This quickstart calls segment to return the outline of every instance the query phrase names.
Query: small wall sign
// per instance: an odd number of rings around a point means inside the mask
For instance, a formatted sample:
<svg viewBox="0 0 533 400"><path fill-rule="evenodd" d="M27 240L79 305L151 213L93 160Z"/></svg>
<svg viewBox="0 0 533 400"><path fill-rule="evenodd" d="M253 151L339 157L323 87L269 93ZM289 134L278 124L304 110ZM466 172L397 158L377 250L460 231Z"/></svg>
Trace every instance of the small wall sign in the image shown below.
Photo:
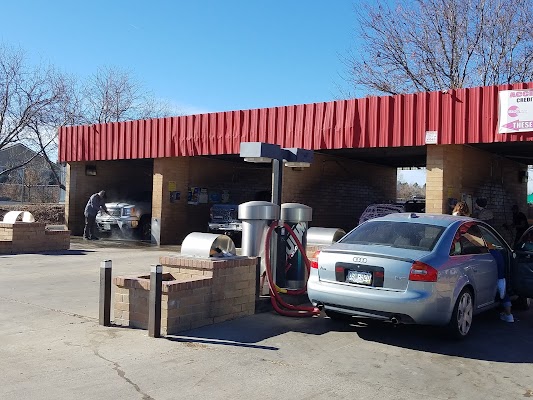
<svg viewBox="0 0 533 400"><path fill-rule="evenodd" d="M426 131L425 134L425 144L438 144L438 132L436 131Z"/></svg>

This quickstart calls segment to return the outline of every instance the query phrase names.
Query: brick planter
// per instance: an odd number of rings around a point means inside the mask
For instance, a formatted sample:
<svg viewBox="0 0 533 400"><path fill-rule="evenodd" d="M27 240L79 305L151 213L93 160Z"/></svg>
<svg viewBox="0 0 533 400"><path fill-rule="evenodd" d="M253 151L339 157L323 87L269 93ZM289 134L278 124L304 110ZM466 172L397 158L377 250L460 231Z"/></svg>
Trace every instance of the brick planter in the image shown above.
<svg viewBox="0 0 533 400"><path fill-rule="evenodd" d="M250 257L214 258L204 259L181 256L161 257L160 262L163 266L161 329L163 335L174 333L253 314L255 309L256 271L257 259ZM148 325L148 299L150 287L149 274L139 276L119 276L114 278L113 282L115 286L114 321L117 325L146 329Z"/></svg>
<svg viewBox="0 0 533 400"><path fill-rule="evenodd" d="M27 253L60 250L65 250L70 248L70 230L47 230L44 223L32 222L20 222L10 223L0 222L0 254Z"/></svg>

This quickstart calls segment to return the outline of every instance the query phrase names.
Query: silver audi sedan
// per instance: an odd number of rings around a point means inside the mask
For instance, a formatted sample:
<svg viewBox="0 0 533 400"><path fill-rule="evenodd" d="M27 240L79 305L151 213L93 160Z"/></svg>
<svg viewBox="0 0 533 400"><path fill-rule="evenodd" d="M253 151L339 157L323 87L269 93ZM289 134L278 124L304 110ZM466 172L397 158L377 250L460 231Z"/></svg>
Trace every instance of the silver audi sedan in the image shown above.
<svg viewBox="0 0 533 400"><path fill-rule="evenodd" d="M497 293L498 267L494 252L501 252L506 278L510 277L516 255L502 237L489 225L472 218L438 214L397 213L367 221L348 233L336 243L321 250L311 262L311 271L308 282L308 296L313 305L323 309L327 315L333 319L348 315L366 317L397 323L429 324L446 326L454 337L465 337L469 333L474 315L494 307L500 302ZM521 271L528 276L533 274L532 262L522 260ZM533 278L530 285L521 289L523 293L512 293L512 287L507 288L510 294L521 294L532 298Z"/></svg>

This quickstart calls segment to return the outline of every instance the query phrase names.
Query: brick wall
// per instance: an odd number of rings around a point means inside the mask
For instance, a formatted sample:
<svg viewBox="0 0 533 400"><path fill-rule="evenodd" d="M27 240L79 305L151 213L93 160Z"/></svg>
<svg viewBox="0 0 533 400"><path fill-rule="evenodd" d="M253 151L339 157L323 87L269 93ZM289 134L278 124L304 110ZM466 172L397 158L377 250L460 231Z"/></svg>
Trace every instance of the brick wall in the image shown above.
<svg viewBox="0 0 533 400"><path fill-rule="evenodd" d="M467 146L459 145L447 145L443 146L428 146L427 161L426 196L426 212L449 213L448 198L461 199L462 194L470 195L474 198L485 197L488 201L488 206L494 214L494 227L507 239L511 239L511 234L501 225L512 222L511 210L512 204L517 204L521 210L526 210L527 183L520 182L518 178L519 172L527 169L526 165L512 161L500 156Z"/></svg>
<svg viewBox="0 0 533 400"><path fill-rule="evenodd" d="M234 162L196 157L191 159L189 178L189 182L190 186L204 187L215 192L222 193L222 190L228 190L230 196L229 203L238 204L254 200L257 193L265 190L270 192L271 188L271 168L267 165L263 165L250 163ZM189 233L195 231L206 232L207 226L209 219L209 210L211 203L208 204L188 205L187 210L187 224L190 229Z"/></svg>
<svg viewBox="0 0 533 400"><path fill-rule="evenodd" d="M160 227L160 244L172 244L181 243L188 232L187 219L187 202L188 180L190 164L190 157L179 157L175 158L154 159L154 166L152 208L152 217L158 219ZM175 190L180 192L180 198L173 203L170 199L169 183L175 186Z"/></svg>
<svg viewBox="0 0 533 400"><path fill-rule="evenodd" d="M460 182L462 165L461 146L435 146L431 145L427 147L426 182L426 212L431 213L439 213L446 212L449 197L460 198Z"/></svg>
<svg viewBox="0 0 533 400"><path fill-rule="evenodd" d="M30 223L23 222L7 223L0 223L0 253L8 254L19 253L30 253L46 251L65 250L70 248L70 231L63 230L54 231L45 229L45 224L36 222Z"/></svg>
<svg viewBox="0 0 533 400"><path fill-rule="evenodd" d="M163 266L162 314L161 319L162 335L170 334L253 314L255 309L256 258L242 257L227 259L202 259L190 257L177 256L175 257L161 257L160 262ZM113 281L116 286L114 308L115 324L125 326L147 329L148 319L148 299L150 287L149 275L131 277L123 276L115 277Z"/></svg>
<svg viewBox="0 0 533 400"><path fill-rule="evenodd" d="M84 224L83 210L90 195L104 188L108 194L108 200L122 195L134 183L136 188L153 191L152 217L157 218L160 228L160 244L179 244L192 231L206 232L211 203L192 205L187 203L188 188L195 186L221 193L228 189L230 196L229 202L238 204L256 199L258 193L271 190L272 174L270 166L197 157L177 157L160 159L148 160L106 161L91 163L97 170L97 176L85 176L86 163L70 163L67 168L66 221L73 234L81 235ZM347 230L353 228L367 205L375 201L394 200L396 196L396 169L358 162L316 154L312 166L301 171L285 168L282 201L303 203L314 209L313 226L323 226L338 227ZM180 200L170 201L170 181L180 193ZM151 175L153 167L153 181Z"/></svg>
<svg viewBox="0 0 533 400"><path fill-rule="evenodd" d="M442 146L428 146L427 162L426 195L426 207L429 212L448 212L448 198L460 198L463 193L477 196L482 187L501 186L513 201L524 209L526 208L527 183L518 182L518 172L527 169L526 165L509 160L503 157L467 146L459 145L444 145ZM484 194L487 189L483 189Z"/></svg>
<svg viewBox="0 0 533 400"><path fill-rule="evenodd" d="M228 190L230 195L229 202L237 204L253 200L258 191L270 190L271 182L271 169L262 167L258 167L253 164L246 164L199 157L177 157L177 158L154 159L153 204L153 216L160 219L161 232L160 237L160 244L179 244L190 232L206 232L209 219L209 210L212 203L192 205L187 203L187 196L189 187L207 188L209 192L217 192L221 194L223 190ZM176 183L176 190L180 192L180 199L173 203L170 201L169 182Z"/></svg>
<svg viewBox="0 0 533 400"><path fill-rule="evenodd" d="M327 156L315 153L314 160L310 167L299 170L284 168L283 191L282 202L293 202L300 203L310 206L313 210L313 220L309 226L340 228L348 231L356 226L360 216L366 207L373 202L394 201L396 197L396 186L397 172L396 168L382 166Z"/></svg>
<svg viewBox="0 0 533 400"><path fill-rule="evenodd" d="M257 193L271 190L271 168L266 166L198 157L177 157L160 159L148 160L109 161L90 163L97 168L97 176L85 176L85 163L70 163L67 170L66 221L73 234L81 234L84 222L83 212L88 196L104 188L110 197L119 197L134 184L135 189L153 190L153 217L158 218L161 231L160 244L180 244L188 233L196 231L206 232L211 204L187 205L188 187L206 187L210 191L229 190L230 202L238 204L255 199ZM339 158L315 153L315 159L310 168L299 170L284 168L282 201L302 203L314 208L312 226L336 227L348 230L354 227L366 206L373 202L394 200L396 196L396 169ZM525 203L527 184L518 182L518 171L526 170L526 166L468 146L459 145L433 146L428 146L426 205L427 212L448 212L448 198L460 198L462 193L488 198L490 206L497 216L496 224L502 224L510 218L509 208L516 203L523 210L527 209ZM174 182L181 198L173 204L170 200L169 182Z"/></svg>

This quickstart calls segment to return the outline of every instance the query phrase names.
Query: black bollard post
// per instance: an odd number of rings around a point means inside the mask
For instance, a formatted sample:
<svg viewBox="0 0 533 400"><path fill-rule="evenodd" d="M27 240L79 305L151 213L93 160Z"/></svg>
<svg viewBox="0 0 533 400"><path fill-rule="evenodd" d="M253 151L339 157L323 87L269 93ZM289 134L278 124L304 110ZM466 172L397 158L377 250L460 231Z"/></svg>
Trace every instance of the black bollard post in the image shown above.
<svg viewBox="0 0 533 400"><path fill-rule="evenodd" d="M156 265L151 267L150 280L149 307L148 333L150 337L156 338L160 337L161 325L161 307L162 285L162 265Z"/></svg>
<svg viewBox="0 0 533 400"><path fill-rule="evenodd" d="M111 298L111 288L112 266L112 260L106 260L101 262L100 269L100 285L99 308L99 324L105 326L110 326L111 324L110 320Z"/></svg>

